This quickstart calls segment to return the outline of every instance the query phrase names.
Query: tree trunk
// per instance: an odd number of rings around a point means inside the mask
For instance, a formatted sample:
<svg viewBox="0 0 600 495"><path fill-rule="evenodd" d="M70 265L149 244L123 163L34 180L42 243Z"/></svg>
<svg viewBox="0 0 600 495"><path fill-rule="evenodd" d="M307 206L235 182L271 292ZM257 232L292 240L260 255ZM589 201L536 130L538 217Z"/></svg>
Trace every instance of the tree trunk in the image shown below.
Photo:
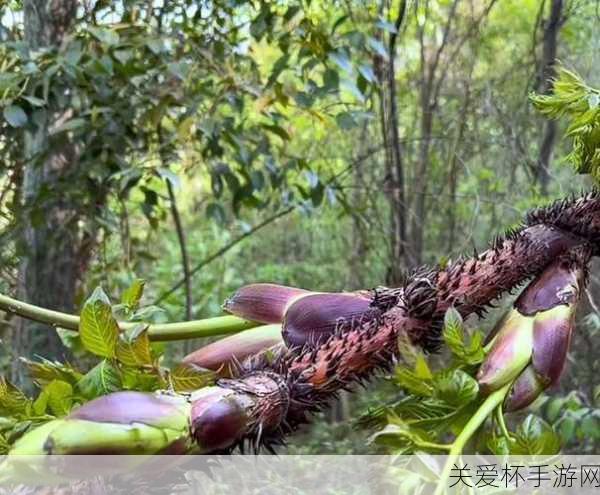
<svg viewBox="0 0 600 495"><path fill-rule="evenodd" d="M89 243L81 231L78 207L68 193L68 188L74 187L72 181L77 164L77 149L69 143L54 144L50 142L49 129L65 115L50 103L44 116L36 121L37 125L25 135L25 154L27 161L22 184L22 233L21 238L22 260L19 271L19 287L20 297L27 302L57 310L72 312L77 284L85 267ZM76 0L24 0L25 39L30 49L60 46L71 27L75 16L77 4ZM51 359L60 358L65 354L57 334L41 327L45 325L22 320L13 337L13 349L16 354L28 356L38 354ZM13 366L13 379L20 384L24 383L23 369Z"/></svg>
<svg viewBox="0 0 600 495"><path fill-rule="evenodd" d="M405 251L406 241L405 173L399 133L399 121L397 103L395 61L398 36L406 11L406 1L402 0L395 22L395 32L391 33L388 45L389 60L385 61L380 58L378 68L379 79L382 83L380 98L381 130L385 147L385 163L386 183L385 187L390 207L390 263L386 277L386 284L393 286L399 285L403 278L403 272L406 267Z"/></svg>
<svg viewBox="0 0 600 495"><path fill-rule="evenodd" d="M544 20L543 42L542 57L536 85L539 91L546 94L550 92L552 88L552 79L555 75L555 67L557 54L558 36L560 29L564 22L563 13L563 0L552 0L548 19ZM553 152L556 134L556 121L549 119L545 119L544 128L540 144L539 156L535 173L542 194L547 194L548 186L550 179L550 164Z"/></svg>

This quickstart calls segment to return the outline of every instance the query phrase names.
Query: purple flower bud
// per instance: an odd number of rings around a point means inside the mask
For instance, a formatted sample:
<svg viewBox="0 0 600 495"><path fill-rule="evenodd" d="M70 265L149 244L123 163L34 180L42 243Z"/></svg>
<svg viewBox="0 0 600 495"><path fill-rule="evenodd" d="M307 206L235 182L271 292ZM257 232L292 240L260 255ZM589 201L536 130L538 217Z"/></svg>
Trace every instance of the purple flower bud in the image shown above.
<svg viewBox="0 0 600 495"><path fill-rule="evenodd" d="M281 325L268 325L247 330L209 344L186 356L182 361L188 363L218 372L220 376L230 376L232 365L249 357L271 349L276 350L276 346L284 347L281 332Z"/></svg>
<svg viewBox="0 0 600 495"><path fill-rule="evenodd" d="M515 379L527 365L531 358L533 343L533 318L524 316L514 309L505 321L494 340L489 352L478 371L477 378L483 393L489 393L505 385Z"/></svg>
<svg viewBox="0 0 600 495"><path fill-rule="evenodd" d="M292 303L286 311L283 326L283 338L287 346L301 346L307 344L318 344L334 333L337 329L345 326L354 327L377 318L381 313L378 308L371 306L372 299L361 293L320 293L305 296Z"/></svg>
<svg viewBox="0 0 600 495"><path fill-rule="evenodd" d="M196 392L193 397L192 411L191 416L192 434L201 452L211 452L230 447L235 444L248 428L248 415L242 403L244 396L227 389L216 387L207 387Z"/></svg>
<svg viewBox="0 0 600 495"><path fill-rule="evenodd" d="M223 305L224 310L236 316L257 322L269 324L280 323L283 321L285 311L291 302L300 297L312 293L306 290L274 284L264 283L258 283L245 286L241 288L230 298Z"/></svg>
<svg viewBox="0 0 600 495"><path fill-rule="evenodd" d="M564 306L560 305L554 308L537 314L535 318L533 340L533 352L532 361L533 367L544 383L548 386L557 382L564 368L574 325L575 305Z"/></svg>
<svg viewBox="0 0 600 495"><path fill-rule="evenodd" d="M544 391L545 387L535 372L531 363L523 371L515 381L508 396L505 401L504 406L505 411L510 412L516 411L524 408L529 405Z"/></svg>
<svg viewBox="0 0 600 495"><path fill-rule="evenodd" d="M567 305L575 303L578 299L579 295L579 288L582 276L582 270L577 267L573 267L570 261L560 258L547 268L536 278L528 285L515 302L515 306L522 314L530 316L542 311L548 310L560 305Z"/></svg>

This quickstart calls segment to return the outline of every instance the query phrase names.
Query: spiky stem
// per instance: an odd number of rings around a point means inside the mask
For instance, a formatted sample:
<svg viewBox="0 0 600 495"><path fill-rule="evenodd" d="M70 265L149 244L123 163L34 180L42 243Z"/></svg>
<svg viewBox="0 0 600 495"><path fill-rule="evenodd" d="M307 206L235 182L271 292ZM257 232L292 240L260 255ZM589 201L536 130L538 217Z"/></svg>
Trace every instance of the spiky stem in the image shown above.
<svg viewBox="0 0 600 495"><path fill-rule="evenodd" d="M148 332L149 338L154 341L169 341L231 334L255 327L261 324L229 315L193 321L150 325ZM7 296L0 294L0 309L28 319L45 323L51 326L74 330L78 329L80 320L78 316L68 314L43 308L16 300ZM133 327L137 323L125 322L120 322L119 327L123 330Z"/></svg>
<svg viewBox="0 0 600 495"><path fill-rule="evenodd" d="M495 241L488 251L468 259L459 259L443 270L420 271L414 274L403 288L375 290L372 305L380 310L381 315L375 319L342 327L322 344L290 349L277 359L249 359L236 379L220 379L215 387L222 390L223 402L218 397L209 414L202 416L206 421L197 423L196 431L203 435L211 430L210 417L227 418L237 411L242 411L243 423L236 422L225 437L220 429L219 450L232 448L245 442L266 447L283 441L284 436L308 420L308 415L325 407L338 392L368 378L379 369L390 369L399 358L397 339L406 334L412 342L431 352L439 347L443 314L452 305L465 317L473 313L481 315L504 293L517 287L531 277L539 275L552 260L566 253L583 258L600 254L600 193L594 192L583 197L566 200L529 214L523 227ZM485 407L469 424L476 429L487 415L502 401L501 394L494 392L484 403Z"/></svg>

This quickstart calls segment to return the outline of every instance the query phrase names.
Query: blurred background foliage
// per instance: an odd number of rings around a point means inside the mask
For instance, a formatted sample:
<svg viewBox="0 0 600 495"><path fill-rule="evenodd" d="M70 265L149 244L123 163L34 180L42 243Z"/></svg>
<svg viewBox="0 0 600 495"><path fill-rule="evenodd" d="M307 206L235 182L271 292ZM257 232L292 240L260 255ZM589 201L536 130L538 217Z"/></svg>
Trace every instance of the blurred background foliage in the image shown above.
<svg viewBox="0 0 600 495"><path fill-rule="evenodd" d="M0 291L49 308L78 312L87 296L99 284L114 299L138 277L147 280L144 301L156 321L175 321L217 315L224 299L243 283L269 281L319 290L349 290L401 283L403 271L422 264L444 263L459 254L483 249L490 238L517 223L527 209L589 186L589 182L562 165L572 148L562 123L543 119L528 101L529 92L549 93L557 61L580 74L592 86L598 87L600 7L594 0L254 1L123 1L25 0L0 3ZM600 326L600 282L594 271L560 389L534 406L555 427L571 450L598 451L598 360L591 350ZM354 430L354 419L366 408L400 394L393 382L382 380L348 400L347 395L314 426L292 440L292 452L372 452L379 447L367 443L368 433ZM53 332L7 314L0 318L0 366L19 384L26 380L14 357L71 358ZM168 346L167 355L174 360L205 342L193 341ZM494 324L494 315L477 325L485 331Z"/></svg>

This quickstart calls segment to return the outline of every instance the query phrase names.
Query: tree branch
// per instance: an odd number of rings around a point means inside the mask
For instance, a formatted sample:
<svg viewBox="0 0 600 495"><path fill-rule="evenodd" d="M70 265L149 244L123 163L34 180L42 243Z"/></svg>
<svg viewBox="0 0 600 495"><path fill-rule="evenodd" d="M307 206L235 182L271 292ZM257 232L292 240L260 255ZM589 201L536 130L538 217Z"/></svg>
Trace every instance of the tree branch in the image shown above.
<svg viewBox="0 0 600 495"><path fill-rule="evenodd" d="M171 182L167 178L166 181L171 211L175 226L181 255L181 261L183 272L183 284L185 288L186 314L186 320L188 321L192 319L192 296L191 275L188 256L185 236L175 196Z"/></svg>
<svg viewBox="0 0 600 495"><path fill-rule="evenodd" d="M258 326L259 324L229 315L193 321L150 325L148 329L149 338L154 341L163 341L180 340L236 333L240 331ZM80 318L74 315L46 309L16 300L0 293L0 309L27 319L47 324L51 326L73 330L78 330ZM124 331L140 324L135 322L119 322L119 328Z"/></svg>
<svg viewBox="0 0 600 495"><path fill-rule="evenodd" d="M291 206L269 217L223 246L219 249L202 260L189 271L189 276L190 278L207 265L227 252L240 242L255 233L261 229L293 211L296 206ZM163 301L185 284L186 279L183 278L168 290L163 293L152 303L156 305Z"/></svg>

